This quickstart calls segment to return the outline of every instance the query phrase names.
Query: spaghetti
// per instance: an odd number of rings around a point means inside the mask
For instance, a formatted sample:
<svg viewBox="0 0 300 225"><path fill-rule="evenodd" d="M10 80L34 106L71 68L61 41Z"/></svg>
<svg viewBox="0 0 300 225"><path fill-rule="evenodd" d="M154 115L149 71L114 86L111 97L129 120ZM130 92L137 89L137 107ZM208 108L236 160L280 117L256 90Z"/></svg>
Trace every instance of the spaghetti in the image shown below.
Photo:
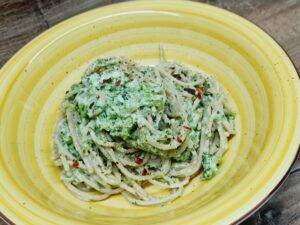
<svg viewBox="0 0 300 225"><path fill-rule="evenodd" d="M53 136L55 147L54 156L56 164L62 168L62 180L70 191L79 198L86 201L100 201L120 192L130 203L144 206L161 204L172 201L182 195L184 188L189 182L191 178L201 172L202 179L209 179L215 175L220 159L227 148L228 139L234 132L234 114L225 106L225 102L221 88L212 78L202 73L187 68L180 64L166 61L162 58L159 64L155 66L143 66L124 58L112 57L97 60L89 66L80 82L71 86L67 92L62 104L62 117L58 122ZM166 196L155 196L148 194L144 187L150 184L169 191Z"/></svg>

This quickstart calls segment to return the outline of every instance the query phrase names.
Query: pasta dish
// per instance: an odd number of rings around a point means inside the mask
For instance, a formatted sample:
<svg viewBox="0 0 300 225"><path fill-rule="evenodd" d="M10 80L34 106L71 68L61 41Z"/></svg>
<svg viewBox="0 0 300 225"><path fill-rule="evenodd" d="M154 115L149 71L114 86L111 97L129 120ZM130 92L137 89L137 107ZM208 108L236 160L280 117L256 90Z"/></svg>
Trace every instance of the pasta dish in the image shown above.
<svg viewBox="0 0 300 225"><path fill-rule="evenodd" d="M228 141L235 131L234 125L235 115L226 105L223 91L217 82L211 77L198 71L189 68L177 62L169 62L163 59L156 66L144 66L122 57L99 58L88 67L79 83L75 84L67 91L62 104L62 115L57 124L53 137L55 147L54 158L56 165L62 169L61 178L67 188L80 199L86 201L99 201L119 193L123 195L130 203L143 206L164 204L171 201L182 195L185 187L194 176L199 175L200 179L211 179L217 172L219 163L222 156L228 147ZM154 185L162 189L167 190L167 194L158 196L149 194L145 188L150 185Z"/></svg>

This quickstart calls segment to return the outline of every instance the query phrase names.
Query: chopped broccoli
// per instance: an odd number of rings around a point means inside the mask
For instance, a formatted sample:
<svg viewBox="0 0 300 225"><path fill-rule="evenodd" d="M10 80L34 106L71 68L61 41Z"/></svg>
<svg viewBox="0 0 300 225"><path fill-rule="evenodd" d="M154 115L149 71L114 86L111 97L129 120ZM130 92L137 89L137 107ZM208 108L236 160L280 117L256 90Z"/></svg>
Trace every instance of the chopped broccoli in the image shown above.
<svg viewBox="0 0 300 225"><path fill-rule="evenodd" d="M203 175L203 179L207 180L212 178L214 176L218 169L216 160L217 161L213 155L209 153L204 153L202 157Z"/></svg>

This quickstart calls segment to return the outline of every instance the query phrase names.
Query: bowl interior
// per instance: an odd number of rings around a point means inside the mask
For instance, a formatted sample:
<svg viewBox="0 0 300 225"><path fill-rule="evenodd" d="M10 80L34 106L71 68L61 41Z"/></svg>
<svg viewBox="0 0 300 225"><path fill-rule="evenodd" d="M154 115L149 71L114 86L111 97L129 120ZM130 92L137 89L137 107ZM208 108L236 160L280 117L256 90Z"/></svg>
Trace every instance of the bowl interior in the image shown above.
<svg viewBox="0 0 300 225"><path fill-rule="evenodd" d="M9 61L0 73L0 209L9 219L18 224L141 224L163 223L168 224L203 224L230 223L240 218L264 199L278 183L287 171L296 154L299 141L299 82L296 72L287 57L274 41L259 29L243 19L226 11L206 5L187 2L161 1L153 3L149 1L121 4L97 9L68 20L44 33L25 47ZM158 45L164 46L167 59L179 61L213 76L221 83L227 93L228 101L237 113L237 135L231 140L229 149L223 158L219 173L212 180L203 182L197 177L188 185L182 197L163 207L141 207L129 205L121 196L115 196L101 202L84 202L77 199L69 193L60 180L60 170L52 163L52 132L59 113L60 102L69 86L78 81L87 65L96 58L113 55L125 56L144 63L155 63L158 59Z"/></svg>

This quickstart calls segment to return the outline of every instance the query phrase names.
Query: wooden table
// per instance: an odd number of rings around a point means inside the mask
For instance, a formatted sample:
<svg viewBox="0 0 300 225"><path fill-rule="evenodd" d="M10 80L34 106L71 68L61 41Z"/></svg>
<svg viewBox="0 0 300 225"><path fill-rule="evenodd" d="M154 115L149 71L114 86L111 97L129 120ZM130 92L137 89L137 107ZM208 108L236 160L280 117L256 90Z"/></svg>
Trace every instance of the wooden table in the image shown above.
<svg viewBox="0 0 300 225"><path fill-rule="evenodd" d="M121 0L0 0L0 67L18 50L28 42L43 31L63 20L77 14L93 8L117 2L121 2ZM240 15L250 20L262 28L274 38L283 48L287 52L294 63L298 71L300 71L300 0L204 0L203 2L227 9ZM300 224L300 159L299 157L287 180L275 195L257 212L241 224L246 225L262 224L260 225L296 225Z"/></svg>

